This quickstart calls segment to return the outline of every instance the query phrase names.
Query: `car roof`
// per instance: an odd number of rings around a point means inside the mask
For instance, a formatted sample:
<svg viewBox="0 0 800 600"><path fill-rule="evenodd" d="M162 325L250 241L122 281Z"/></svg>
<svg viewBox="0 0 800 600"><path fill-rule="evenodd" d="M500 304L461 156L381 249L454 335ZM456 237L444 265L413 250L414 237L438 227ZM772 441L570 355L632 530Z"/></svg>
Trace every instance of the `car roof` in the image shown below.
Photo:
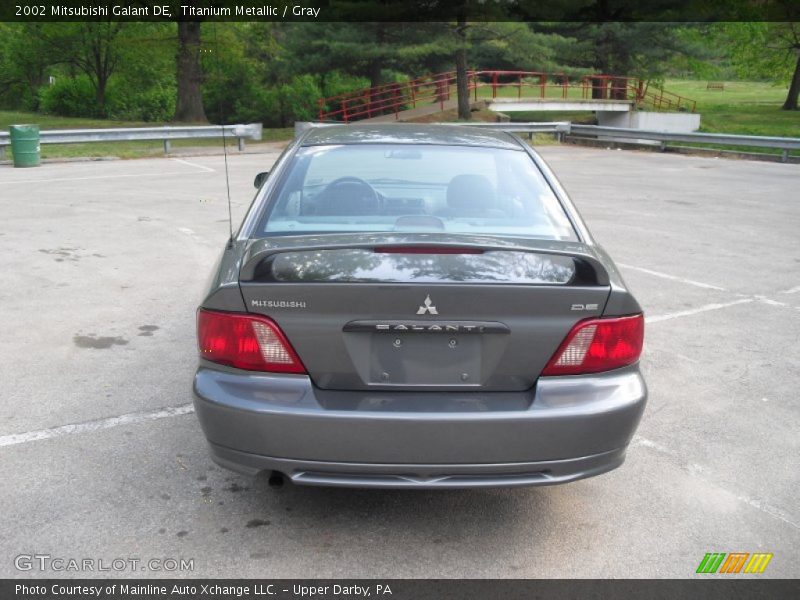
<svg viewBox="0 0 800 600"><path fill-rule="evenodd" d="M302 139L301 146L352 144L414 144L471 146L506 149L523 150L521 144L512 136L505 132L467 126L439 124L435 125L398 123L400 124L381 124L325 125L312 127Z"/></svg>

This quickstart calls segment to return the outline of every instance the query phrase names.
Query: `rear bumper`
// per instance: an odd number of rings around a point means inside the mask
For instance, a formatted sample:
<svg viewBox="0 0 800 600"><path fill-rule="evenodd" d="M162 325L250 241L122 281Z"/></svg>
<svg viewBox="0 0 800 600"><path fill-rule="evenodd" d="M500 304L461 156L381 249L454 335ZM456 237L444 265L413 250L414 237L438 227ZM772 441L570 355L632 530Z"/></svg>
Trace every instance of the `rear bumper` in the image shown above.
<svg viewBox="0 0 800 600"><path fill-rule="evenodd" d="M212 459L219 465L235 471L252 474L262 471L278 471L286 475L296 484L342 487L409 488L430 489L434 488L511 487L560 484L596 475L612 470L623 463L625 448L606 453L574 459L523 463L472 464L386 464L304 461L276 458L241 452L212 444L210 445Z"/></svg>
<svg viewBox="0 0 800 600"><path fill-rule="evenodd" d="M195 407L215 461L222 466L251 475L263 470L278 470L299 484L356 487L428 488L483 487L556 484L600 474L622 464L626 448L641 417L648 393L637 366L592 376L540 378L534 391L506 393L454 392L332 392L315 388L307 376L258 374L200 366L194 380Z"/></svg>

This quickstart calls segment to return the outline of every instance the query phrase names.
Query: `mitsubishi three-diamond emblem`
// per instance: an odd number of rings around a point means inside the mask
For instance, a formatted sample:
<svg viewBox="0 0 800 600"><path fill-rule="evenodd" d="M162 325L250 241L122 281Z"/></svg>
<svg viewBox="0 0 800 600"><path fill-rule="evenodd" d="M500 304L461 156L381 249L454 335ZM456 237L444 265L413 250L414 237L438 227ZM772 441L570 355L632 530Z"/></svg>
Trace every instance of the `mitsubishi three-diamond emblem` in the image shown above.
<svg viewBox="0 0 800 600"><path fill-rule="evenodd" d="M420 306L416 314L419 315L429 314L433 315L437 315L438 313L437 309L433 304L429 295L427 295L424 301L423 305Z"/></svg>

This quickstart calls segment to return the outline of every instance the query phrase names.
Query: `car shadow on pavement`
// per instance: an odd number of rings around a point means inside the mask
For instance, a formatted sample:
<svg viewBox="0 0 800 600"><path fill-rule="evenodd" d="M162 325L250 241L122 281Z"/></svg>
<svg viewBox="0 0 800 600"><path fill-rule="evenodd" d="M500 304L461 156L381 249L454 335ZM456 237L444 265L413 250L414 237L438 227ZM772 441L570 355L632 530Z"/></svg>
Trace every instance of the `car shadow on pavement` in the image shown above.
<svg viewBox="0 0 800 600"><path fill-rule="evenodd" d="M484 544L496 537L498 542L513 536L521 521L530 519L530 513L538 514L537 522L554 524L554 509L561 495L557 489L550 487L523 487L517 488L430 490L337 488L298 486L288 482L279 487L269 486L266 476L255 478L252 490L266 514L280 515L291 514L305 524L323 530L335 540L343 536L361 536L370 532L380 534L399 532L410 542L452 542L462 540L481 540Z"/></svg>

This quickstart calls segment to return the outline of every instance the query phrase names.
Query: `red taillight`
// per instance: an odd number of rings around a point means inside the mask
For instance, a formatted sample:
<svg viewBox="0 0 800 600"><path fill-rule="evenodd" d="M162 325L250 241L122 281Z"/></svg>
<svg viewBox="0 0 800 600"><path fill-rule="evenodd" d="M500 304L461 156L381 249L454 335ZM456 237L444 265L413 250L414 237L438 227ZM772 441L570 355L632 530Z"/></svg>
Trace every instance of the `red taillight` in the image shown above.
<svg viewBox="0 0 800 600"><path fill-rule="evenodd" d="M618 368L634 363L638 360L642 350L644 333L644 319L642 314L624 317L591 319L577 323L569 333L543 371L541 375L571 375L600 372Z"/></svg>
<svg viewBox="0 0 800 600"><path fill-rule="evenodd" d="M405 254L483 254L484 250L480 248L468 247L442 246L401 246L379 246L372 249L376 253Z"/></svg>
<svg viewBox="0 0 800 600"><path fill-rule="evenodd" d="M304 366L277 324L265 317L236 313L229 313L200 310L197 317L197 328L199 352L201 357L207 360L241 369L261 371L291 373L306 373Z"/></svg>

